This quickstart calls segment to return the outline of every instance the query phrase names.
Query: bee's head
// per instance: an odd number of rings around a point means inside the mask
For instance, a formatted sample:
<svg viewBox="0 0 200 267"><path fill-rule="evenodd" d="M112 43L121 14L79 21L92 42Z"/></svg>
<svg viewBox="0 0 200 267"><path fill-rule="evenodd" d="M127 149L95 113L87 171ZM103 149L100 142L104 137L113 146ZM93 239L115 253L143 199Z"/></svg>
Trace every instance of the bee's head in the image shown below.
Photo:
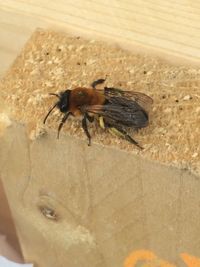
<svg viewBox="0 0 200 267"><path fill-rule="evenodd" d="M57 106L62 113L64 113L68 112L69 106L69 96L71 91L69 90L65 90L67 91L60 92L59 95L54 94L52 95L56 95L59 99L58 103L57 101Z"/></svg>
<svg viewBox="0 0 200 267"><path fill-rule="evenodd" d="M49 111L45 117L43 123L45 124L46 121L48 117L53 110L53 109L57 107L62 113L67 113L69 108L69 98L71 90L67 90L63 91L58 94L54 93L50 93L50 95L52 95L56 96L59 100L55 104Z"/></svg>

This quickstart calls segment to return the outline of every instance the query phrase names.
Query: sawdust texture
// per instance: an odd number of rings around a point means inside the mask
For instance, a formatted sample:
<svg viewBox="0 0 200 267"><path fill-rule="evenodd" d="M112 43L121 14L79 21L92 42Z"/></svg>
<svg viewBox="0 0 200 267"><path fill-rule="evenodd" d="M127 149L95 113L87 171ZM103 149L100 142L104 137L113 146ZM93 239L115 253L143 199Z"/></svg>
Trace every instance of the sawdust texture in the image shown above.
<svg viewBox="0 0 200 267"><path fill-rule="evenodd" d="M27 123L41 124L46 114L55 101L54 96L48 96L50 92L58 92L65 89L72 89L78 86L90 86L91 82L100 78L106 78L105 86L114 87L143 92L152 97L154 101L151 114L150 125L137 133L132 133L137 141L145 148L140 152L136 147L121 139L110 135L96 124L90 125L89 129L93 138L91 142L114 146L135 153L139 153L143 157L185 168L189 168L196 172L200 170L200 147L199 142L200 138L200 69L191 67L170 65L156 58L132 53L96 40L86 40L78 36L71 36L60 32L37 30L33 35L0 84L1 95L14 119ZM62 133L67 132L72 135L79 136L87 141L82 129L80 121L70 118L65 125ZM62 116L56 109L46 122L48 127L55 130L55 139L58 124Z"/></svg>

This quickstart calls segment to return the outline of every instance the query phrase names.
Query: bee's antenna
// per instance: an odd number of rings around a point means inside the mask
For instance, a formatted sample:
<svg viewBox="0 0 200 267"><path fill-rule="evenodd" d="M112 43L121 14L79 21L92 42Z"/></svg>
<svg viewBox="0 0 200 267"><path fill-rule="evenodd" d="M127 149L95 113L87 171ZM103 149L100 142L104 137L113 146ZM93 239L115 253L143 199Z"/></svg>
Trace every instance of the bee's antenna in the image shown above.
<svg viewBox="0 0 200 267"><path fill-rule="evenodd" d="M57 106L58 102L49 110L49 111L45 117L43 121L43 123L44 125L48 117L55 107Z"/></svg>
<svg viewBox="0 0 200 267"><path fill-rule="evenodd" d="M59 98L61 97L57 94L55 93L49 93L49 95L53 95Z"/></svg>

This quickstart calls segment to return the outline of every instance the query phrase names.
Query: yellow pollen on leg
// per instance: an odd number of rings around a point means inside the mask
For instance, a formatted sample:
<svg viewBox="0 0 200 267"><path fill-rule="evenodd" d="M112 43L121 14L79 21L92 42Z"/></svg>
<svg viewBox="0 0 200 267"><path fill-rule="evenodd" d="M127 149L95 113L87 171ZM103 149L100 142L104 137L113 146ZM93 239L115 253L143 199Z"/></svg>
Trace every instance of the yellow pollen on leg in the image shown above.
<svg viewBox="0 0 200 267"><path fill-rule="evenodd" d="M103 117L101 117L103 116L99 117L99 124L102 129L105 129L105 126Z"/></svg>
<svg viewBox="0 0 200 267"><path fill-rule="evenodd" d="M124 137L124 134L117 130L117 129L113 127L108 129L111 134L117 136Z"/></svg>

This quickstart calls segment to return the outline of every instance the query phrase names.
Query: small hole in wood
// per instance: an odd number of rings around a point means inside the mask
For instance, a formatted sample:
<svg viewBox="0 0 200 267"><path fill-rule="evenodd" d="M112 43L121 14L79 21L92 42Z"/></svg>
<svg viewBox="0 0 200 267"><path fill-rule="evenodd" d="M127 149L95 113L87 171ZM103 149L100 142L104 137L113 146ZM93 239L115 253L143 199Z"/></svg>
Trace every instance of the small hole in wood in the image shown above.
<svg viewBox="0 0 200 267"><path fill-rule="evenodd" d="M58 220L58 216L53 208L52 208L45 206L39 206L39 208L41 212L44 216L45 217L48 219L52 220L56 220L56 221Z"/></svg>

